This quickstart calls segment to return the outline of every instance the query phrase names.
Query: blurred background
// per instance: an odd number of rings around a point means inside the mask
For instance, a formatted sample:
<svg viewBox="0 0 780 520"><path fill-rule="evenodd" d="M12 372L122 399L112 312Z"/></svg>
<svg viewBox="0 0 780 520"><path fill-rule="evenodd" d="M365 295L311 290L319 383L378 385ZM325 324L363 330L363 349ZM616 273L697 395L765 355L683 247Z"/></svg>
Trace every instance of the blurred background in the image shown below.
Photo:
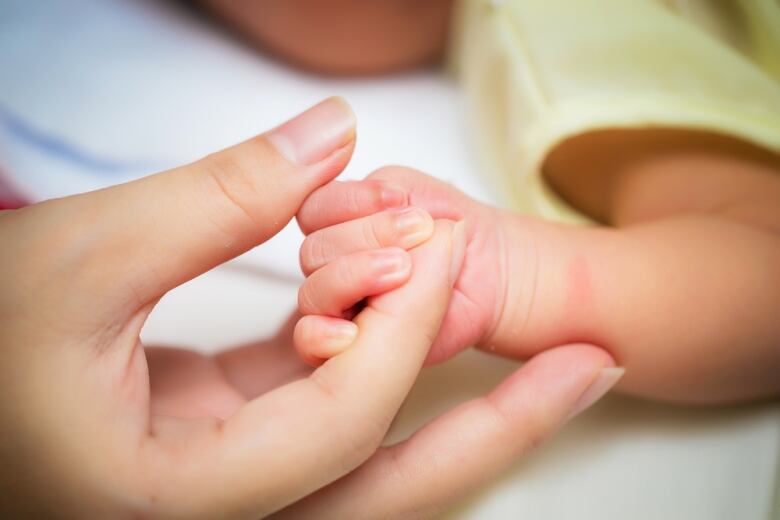
<svg viewBox="0 0 780 520"><path fill-rule="evenodd" d="M205 0L201 2L138 0L0 0L0 207L10 207L118 183L184 163L254 135L330 95L342 95L358 114L358 146L344 178L361 178L384 164L410 165L452 183L481 201L502 203L500 188L482 177L458 86L448 73L445 58L453 3L448 0ZM612 396L579 419L542 449L448 513L451 518L484 519L762 519L780 518L780 410L776 404L694 409L653 404ZM145 342L187 344L209 352L271 335L295 306L295 289L301 278L296 257L301 236L294 224L269 243L172 292L160 303L144 331ZM448 364L426 370L398 418L388 441L399 439L442 410L490 388L516 367L513 363L469 351Z"/></svg>

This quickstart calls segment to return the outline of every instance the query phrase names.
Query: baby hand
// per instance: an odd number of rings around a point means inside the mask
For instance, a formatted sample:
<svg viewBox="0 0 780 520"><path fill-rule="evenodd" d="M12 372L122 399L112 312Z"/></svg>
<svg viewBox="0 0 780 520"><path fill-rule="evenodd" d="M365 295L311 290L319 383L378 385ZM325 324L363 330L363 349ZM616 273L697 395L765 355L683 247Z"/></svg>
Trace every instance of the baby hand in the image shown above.
<svg viewBox="0 0 780 520"><path fill-rule="evenodd" d="M308 235L301 250L301 266L308 278L301 290L299 302L303 313L309 315L299 326L301 354L309 362L328 357L339 351L332 346L341 342L313 341L314 328L338 322L346 338L355 332L354 325L339 318L349 317L348 309L365 297L391 289L405 281L411 267L403 251L427 239L432 228L432 218L420 208L425 208L433 218L463 221L467 252L442 327L428 357L428 363L441 362L467 347L487 341L498 320L506 292L506 265L503 222L500 211L475 201L451 186L408 168L386 167L370 175L367 180L356 182L333 182L315 191L304 204L297 217L302 230ZM387 208L409 205L405 210ZM392 265L397 271L388 273Z"/></svg>
<svg viewBox="0 0 780 520"><path fill-rule="evenodd" d="M355 315L358 308L366 299L392 290L404 284L411 275L413 267L409 250L425 242L433 235L435 227L446 224L434 222L430 214L419 208L408 207L388 209L314 232L305 240L300 253L301 268L307 277L299 292L299 309L304 316L299 322L294 335L296 348L303 359L313 365L318 365L347 348L357 335L357 326L350 321ZM383 204L379 187L375 190L377 208ZM456 232L461 249L465 247L465 235ZM460 261L456 267L460 270Z"/></svg>

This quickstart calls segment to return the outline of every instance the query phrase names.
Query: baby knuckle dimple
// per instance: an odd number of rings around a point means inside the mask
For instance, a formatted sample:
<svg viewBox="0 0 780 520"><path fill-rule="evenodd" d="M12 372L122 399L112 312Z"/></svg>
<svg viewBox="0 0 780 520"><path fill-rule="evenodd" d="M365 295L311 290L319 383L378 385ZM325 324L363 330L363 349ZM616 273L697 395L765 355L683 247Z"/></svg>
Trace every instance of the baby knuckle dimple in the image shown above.
<svg viewBox="0 0 780 520"><path fill-rule="evenodd" d="M361 226L362 239L365 247L374 248L384 247L386 242L385 235L387 235L387 229L386 218L384 214L376 214L362 221Z"/></svg>
<svg viewBox="0 0 780 520"><path fill-rule="evenodd" d="M302 272L305 276L311 273L313 264L313 258L311 238L307 237L303 242L300 249L299 254L299 264Z"/></svg>
<svg viewBox="0 0 780 520"><path fill-rule="evenodd" d="M324 197L322 191L328 188L326 187L320 188L304 200L296 216L300 228L304 235L308 235L317 231L327 225L325 221L329 205Z"/></svg>
<svg viewBox="0 0 780 520"><path fill-rule="evenodd" d="M343 185L344 189L341 193L341 204L346 214L356 216L361 214L363 210L365 196L363 190L360 189L360 183L348 183Z"/></svg>
<svg viewBox="0 0 780 520"><path fill-rule="evenodd" d="M300 254L300 262L302 270L307 276L317 269L321 266L329 262L334 256L334 245L329 241L320 233L314 233L305 239L301 247Z"/></svg>
<svg viewBox="0 0 780 520"><path fill-rule="evenodd" d="M297 297L298 305L298 309L301 314L306 315L317 314L317 309L316 302L313 296L312 282L308 279L299 288Z"/></svg>
<svg viewBox="0 0 780 520"><path fill-rule="evenodd" d="M359 260L362 256L356 256L354 257L347 257L337 264L337 268L336 269L338 284L343 287L352 287L365 282L368 278L367 270L362 268L362 264Z"/></svg>

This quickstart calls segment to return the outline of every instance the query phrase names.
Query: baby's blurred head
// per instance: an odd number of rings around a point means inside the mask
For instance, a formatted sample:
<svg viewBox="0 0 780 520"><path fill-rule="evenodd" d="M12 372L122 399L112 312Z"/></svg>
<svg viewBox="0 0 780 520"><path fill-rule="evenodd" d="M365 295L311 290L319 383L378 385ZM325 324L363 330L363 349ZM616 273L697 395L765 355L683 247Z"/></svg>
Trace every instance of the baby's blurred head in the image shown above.
<svg viewBox="0 0 780 520"><path fill-rule="evenodd" d="M324 73L345 75L362 74L378 74L406 69L436 61L441 57L446 43L452 0L198 0L207 8L236 29L252 42L273 52L285 60L305 68Z"/></svg>

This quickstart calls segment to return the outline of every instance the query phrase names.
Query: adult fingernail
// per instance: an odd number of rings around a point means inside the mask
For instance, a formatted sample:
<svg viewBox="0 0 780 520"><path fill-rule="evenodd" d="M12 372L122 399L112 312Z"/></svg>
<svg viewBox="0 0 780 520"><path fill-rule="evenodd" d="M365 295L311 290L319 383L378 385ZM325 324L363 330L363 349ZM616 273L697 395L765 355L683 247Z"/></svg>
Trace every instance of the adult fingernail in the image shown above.
<svg viewBox="0 0 780 520"><path fill-rule="evenodd" d="M398 234L399 246L407 249L418 245L431 237L434 231L434 222L432 217L425 211L419 208L408 208L398 212L395 216L395 222L396 230Z"/></svg>
<svg viewBox="0 0 780 520"><path fill-rule="evenodd" d="M461 272L467 247L466 233L465 226L465 222L461 220L453 226L452 237L451 262L449 276L451 286L454 286Z"/></svg>
<svg viewBox="0 0 780 520"><path fill-rule="evenodd" d="M358 329L357 325L351 322L344 321L337 323L331 324L326 333L325 342L325 346L328 356L334 356L341 352L352 344L356 338L358 333Z"/></svg>
<svg viewBox="0 0 780 520"><path fill-rule="evenodd" d="M375 280L382 283L393 282L405 279L409 276L411 267L411 262L408 255L404 250L393 248L375 251L372 260L372 268Z"/></svg>
<svg viewBox="0 0 780 520"><path fill-rule="evenodd" d="M386 209L399 208L406 206L407 202L407 196L405 190L397 186L388 184L384 184L381 189L380 195L382 204Z"/></svg>
<svg viewBox="0 0 780 520"><path fill-rule="evenodd" d="M314 164L326 158L334 152L348 143L355 138L355 128L356 122L354 114L348 104L342 98L332 97L312 107L290 120L270 131L266 136L269 142L291 163L302 166Z"/></svg>
<svg viewBox="0 0 780 520"><path fill-rule="evenodd" d="M583 393L575 403L569 416L571 418L580 413L591 406L600 399L621 379L625 372L625 369L621 367L608 367L600 370L599 374L586 390Z"/></svg>

